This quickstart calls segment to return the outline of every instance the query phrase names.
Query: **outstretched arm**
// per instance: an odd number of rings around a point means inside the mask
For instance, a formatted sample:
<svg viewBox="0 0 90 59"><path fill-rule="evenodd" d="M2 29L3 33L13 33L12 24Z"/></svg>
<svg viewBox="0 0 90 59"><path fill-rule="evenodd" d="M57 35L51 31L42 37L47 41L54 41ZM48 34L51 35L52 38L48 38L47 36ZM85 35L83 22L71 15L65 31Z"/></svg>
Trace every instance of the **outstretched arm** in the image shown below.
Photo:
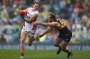
<svg viewBox="0 0 90 59"><path fill-rule="evenodd" d="M53 28L49 27L48 26L47 30L42 34L38 36L41 37L50 32L52 29Z"/></svg>
<svg viewBox="0 0 90 59"><path fill-rule="evenodd" d="M47 23L35 22L32 24L36 25L40 25L48 27L48 26L52 27L58 25L58 23L57 22Z"/></svg>

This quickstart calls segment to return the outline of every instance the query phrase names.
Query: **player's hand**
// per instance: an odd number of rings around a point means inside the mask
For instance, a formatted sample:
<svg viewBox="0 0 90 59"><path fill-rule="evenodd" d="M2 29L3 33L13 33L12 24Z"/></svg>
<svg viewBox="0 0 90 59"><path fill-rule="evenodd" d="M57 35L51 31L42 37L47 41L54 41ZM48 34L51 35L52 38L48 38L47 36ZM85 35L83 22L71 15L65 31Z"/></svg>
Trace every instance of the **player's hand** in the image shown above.
<svg viewBox="0 0 90 59"><path fill-rule="evenodd" d="M39 25L40 23L36 21L32 23L34 24L32 25Z"/></svg>
<svg viewBox="0 0 90 59"><path fill-rule="evenodd" d="M23 16L19 14L20 17L24 19L24 16Z"/></svg>
<svg viewBox="0 0 90 59"><path fill-rule="evenodd" d="M45 35L43 35L38 35L38 37L41 37Z"/></svg>
<svg viewBox="0 0 90 59"><path fill-rule="evenodd" d="M25 14L26 16L26 11L24 10L19 10L18 14L22 17L21 18L25 19L24 18Z"/></svg>

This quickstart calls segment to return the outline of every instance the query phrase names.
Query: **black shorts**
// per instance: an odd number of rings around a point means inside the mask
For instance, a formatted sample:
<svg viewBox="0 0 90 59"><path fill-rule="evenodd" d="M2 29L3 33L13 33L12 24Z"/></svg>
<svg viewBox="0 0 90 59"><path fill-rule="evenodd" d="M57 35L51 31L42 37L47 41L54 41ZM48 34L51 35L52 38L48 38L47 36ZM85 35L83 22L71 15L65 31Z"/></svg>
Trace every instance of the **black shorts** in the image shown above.
<svg viewBox="0 0 90 59"><path fill-rule="evenodd" d="M63 34L64 33L59 33L58 37L62 39L66 42L69 42L70 41L72 36L72 32L70 32Z"/></svg>

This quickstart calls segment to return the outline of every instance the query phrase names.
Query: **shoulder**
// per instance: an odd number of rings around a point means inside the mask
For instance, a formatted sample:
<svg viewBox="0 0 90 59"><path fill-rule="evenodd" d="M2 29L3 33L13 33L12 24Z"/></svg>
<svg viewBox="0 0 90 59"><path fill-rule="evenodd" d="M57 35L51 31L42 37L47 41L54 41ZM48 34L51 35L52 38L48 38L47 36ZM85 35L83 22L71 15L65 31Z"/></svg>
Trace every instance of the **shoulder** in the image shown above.
<svg viewBox="0 0 90 59"><path fill-rule="evenodd" d="M25 9L27 11L32 9L32 7L29 7Z"/></svg>
<svg viewBox="0 0 90 59"><path fill-rule="evenodd" d="M27 9L32 9L32 7L28 7Z"/></svg>
<svg viewBox="0 0 90 59"><path fill-rule="evenodd" d="M52 26L57 26L58 24L58 22L49 22L51 23L47 23Z"/></svg>

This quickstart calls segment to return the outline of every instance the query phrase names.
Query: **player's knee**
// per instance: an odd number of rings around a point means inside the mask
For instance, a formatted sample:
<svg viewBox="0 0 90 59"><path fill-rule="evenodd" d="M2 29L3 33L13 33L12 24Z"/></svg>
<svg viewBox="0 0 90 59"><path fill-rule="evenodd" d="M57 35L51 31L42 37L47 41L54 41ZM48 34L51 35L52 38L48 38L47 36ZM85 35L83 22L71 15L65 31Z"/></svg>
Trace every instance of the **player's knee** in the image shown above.
<svg viewBox="0 0 90 59"><path fill-rule="evenodd" d="M24 43L24 40L22 39L21 38L20 43Z"/></svg>

